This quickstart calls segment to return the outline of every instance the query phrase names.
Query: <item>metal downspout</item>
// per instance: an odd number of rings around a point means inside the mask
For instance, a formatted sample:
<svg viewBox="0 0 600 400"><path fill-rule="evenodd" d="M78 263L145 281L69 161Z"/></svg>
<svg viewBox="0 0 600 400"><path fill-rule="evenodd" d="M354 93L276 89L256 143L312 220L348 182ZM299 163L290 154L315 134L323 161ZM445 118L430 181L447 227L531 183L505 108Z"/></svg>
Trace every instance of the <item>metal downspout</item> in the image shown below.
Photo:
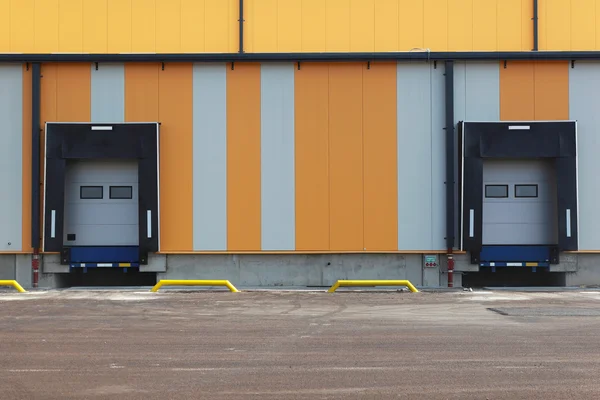
<svg viewBox="0 0 600 400"><path fill-rule="evenodd" d="M455 165L454 158L456 149L455 148L454 108L454 60L445 61L445 124L446 146L446 242L448 262L448 287L454 287L453 277L454 271L454 265L453 252L455 236Z"/></svg>
<svg viewBox="0 0 600 400"><path fill-rule="evenodd" d="M533 47L532 51L538 51L538 41L539 43L538 36L538 0L534 0L533 3Z"/></svg>
<svg viewBox="0 0 600 400"><path fill-rule="evenodd" d="M244 23L244 16L243 12L244 4L244 0L239 0L239 21L238 19L239 25L239 52L240 54L244 53L244 33L243 29Z"/></svg>
<svg viewBox="0 0 600 400"><path fill-rule="evenodd" d="M32 161L32 186L31 194L32 198L31 205L31 240L33 251L32 261L33 287L37 289L39 280L39 260L41 224L40 223L40 190L41 186L40 177L41 173L40 164L40 116L41 94L41 64L36 62L32 64L32 100L31 109Z"/></svg>

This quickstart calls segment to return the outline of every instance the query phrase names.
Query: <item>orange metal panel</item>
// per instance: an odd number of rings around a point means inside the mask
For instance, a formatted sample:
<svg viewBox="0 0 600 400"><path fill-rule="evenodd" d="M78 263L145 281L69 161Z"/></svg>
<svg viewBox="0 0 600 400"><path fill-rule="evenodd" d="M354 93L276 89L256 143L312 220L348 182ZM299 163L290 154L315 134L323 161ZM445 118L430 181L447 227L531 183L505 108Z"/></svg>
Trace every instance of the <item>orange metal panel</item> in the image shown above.
<svg viewBox="0 0 600 400"><path fill-rule="evenodd" d="M497 5L497 27L498 49L500 51L513 51L520 50L522 46L522 21L521 17L522 11L522 4L521 0L498 0Z"/></svg>
<svg viewBox="0 0 600 400"><path fill-rule="evenodd" d="M496 0L473 0L473 49L480 51L495 51L497 48L497 30L496 26L497 20L497 14L496 9L497 7Z"/></svg>
<svg viewBox="0 0 600 400"><path fill-rule="evenodd" d="M331 64L329 68L329 156L330 178L330 246L332 250L364 250L363 189L363 178L362 91L362 64L353 63L349 64Z"/></svg>
<svg viewBox="0 0 600 400"><path fill-rule="evenodd" d="M91 118L91 65L86 63L78 64L70 64L66 63L57 65L57 116L58 122L89 122Z"/></svg>
<svg viewBox="0 0 600 400"><path fill-rule="evenodd" d="M557 61L555 62L535 62L534 67L535 107L534 114L535 120L564 120L569 119L569 61Z"/></svg>
<svg viewBox="0 0 600 400"><path fill-rule="evenodd" d="M108 22L108 53L122 53L132 52L132 0L108 0L107 8Z"/></svg>
<svg viewBox="0 0 600 400"><path fill-rule="evenodd" d="M156 0L131 0L132 12L132 18L131 22L132 30L132 52L156 52Z"/></svg>
<svg viewBox="0 0 600 400"><path fill-rule="evenodd" d="M506 68L500 67L500 119L507 121L534 120L535 116L535 109L534 102L535 98L534 79L534 64L530 62L509 61Z"/></svg>
<svg viewBox="0 0 600 400"><path fill-rule="evenodd" d="M204 52L205 46L205 15L204 0L181 0L181 40L182 52Z"/></svg>
<svg viewBox="0 0 600 400"><path fill-rule="evenodd" d="M161 123L160 136L160 245L162 251L188 251L193 249L193 196L192 192L193 152L193 83L192 64L178 63L166 64L164 71L159 71L158 87L159 119Z"/></svg>
<svg viewBox="0 0 600 400"><path fill-rule="evenodd" d="M414 48L424 48L424 1L422 0L407 1L403 0L399 0L398 19L399 45L399 51L408 51Z"/></svg>
<svg viewBox="0 0 600 400"><path fill-rule="evenodd" d="M571 3L570 14L571 12L571 50L592 50L596 48L596 0L578 0Z"/></svg>
<svg viewBox="0 0 600 400"><path fill-rule="evenodd" d="M522 0L521 3L521 51L531 51L533 48L533 0ZM539 45L539 37L538 39L538 47ZM539 31L539 25L538 28Z"/></svg>
<svg viewBox="0 0 600 400"><path fill-rule="evenodd" d="M546 0L546 16L547 22L546 29L544 33L547 38L547 49L550 50L566 51L570 50L571 44L571 28L570 24L571 20L570 11L571 11L570 0Z"/></svg>
<svg viewBox="0 0 600 400"><path fill-rule="evenodd" d="M0 0L0 52L5 53L11 52L11 42L10 38L11 30L11 4L10 0Z"/></svg>
<svg viewBox="0 0 600 400"><path fill-rule="evenodd" d="M58 48L58 34L59 30L58 23L58 0L35 0L34 15L34 51L38 53L49 53L56 52ZM13 6L17 7L21 7L21 5L17 3L13 3ZM19 49L15 49L15 51L19 51Z"/></svg>
<svg viewBox="0 0 600 400"><path fill-rule="evenodd" d="M380 0L375 0L375 13L374 17L375 23L375 32L374 36L375 44L375 51L398 51L398 21L399 17L398 12L398 4L396 1Z"/></svg>
<svg viewBox="0 0 600 400"><path fill-rule="evenodd" d="M227 218L228 250L232 251L243 250L261 250L261 125L260 94L261 89L260 80L260 64L235 64L235 69L227 68Z"/></svg>
<svg viewBox="0 0 600 400"><path fill-rule="evenodd" d="M325 51L332 52L341 52L350 51L350 0L326 0L326 47Z"/></svg>
<svg viewBox="0 0 600 400"><path fill-rule="evenodd" d="M32 184L31 180L32 174L32 127L31 123L32 111L31 107L32 103L31 97L32 91L32 70L23 65L22 122L23 129L22 136L22 240L22 246L21 251L28 252L32 251L31 238L31 214L32 193L31 188Z"/></svg>
<svg viewBox="0 0 600 400"><path fill-rule="evenodd" d="M177 53L181 52L181 33L182 7L181 0L156 0L156 52L163 53Z"/></svg>
<svg viewBox="0 0 600 400"><path fill-rule="evenodd" d="M252 25L251 35L252 49L253 52L278 52L278 34L277 29L278 23L278 4L277 0L255 0L248 3L249 8L248 11L248 25Z"/></svg>
<svg viewBox="0 0 600 400"><path fill-rule="evenodd" d="M205 52L227 52L231 35L230 24L237 20L237 14L230 13L230 7L224 5L227 0L205 0L205 18L204 22L205 28ZM235 51L230 48L229 51ZM226 4L232 4L230 2Z"/></svg>
<svg viewBox="0 0 600 400"><path fill-rule="evenodd" d="M302 0L302 50L306 52L323 51L326 47L326 11L325 2L322 0Z"/></svg>
<svg viewBox="0 0 600 400"><path fill-rule="evenodd" d="M424 47L428 48L432 51L446 51L448 48L448 0L424 0Z"/></svg>
<svg viewBox="0 0 600 400"><path fill-rule="evenodd" d="M363 65L363 130L364 152L364 248L369 251L376 250L394 250L398 249L397 168L397 120L396 77L397 69L395 63L372 63L370 69Z"/></svg>
<svg viewBox="0 0 600 400"><path fill-rule="evenodd" d="M159 96L158 77L160 65L156 64L145 64L127 63L125 66L125 122L154 122L159 121Z"/></svg>
<svg viewBox="0 0 600 400"><path fill-rule="evenodd" d="M547 21L546 14L547 6L545 1L538 1L538 44L539 50L547 50L547 35L545 34L547 27Z"/></svg>
<svg viewBox="0 0 600 400"><path fill-rule="evenodd" d="M448 51L469 51L473 50L473 0L448 0L448 14L447 18L448 22ZM443 31L437 34L443 34Z"/></svg>
<svg viewBox="0 0 600 400"><path fill-rule="evenodd" d="M374 51L375 18L374 15L374 0L350 0L350 51L355 52L370 52Z"/></svg>
<svg viewBox="0 0 600 400"><path fill-rule="evenodd" d="M329 236L329 141L328 134L329 70L328 64L312 63L303 63L300 70L295 69L295 163L296 249L300 251L312 251L321 250L325 251L330 249Z"/></svg>

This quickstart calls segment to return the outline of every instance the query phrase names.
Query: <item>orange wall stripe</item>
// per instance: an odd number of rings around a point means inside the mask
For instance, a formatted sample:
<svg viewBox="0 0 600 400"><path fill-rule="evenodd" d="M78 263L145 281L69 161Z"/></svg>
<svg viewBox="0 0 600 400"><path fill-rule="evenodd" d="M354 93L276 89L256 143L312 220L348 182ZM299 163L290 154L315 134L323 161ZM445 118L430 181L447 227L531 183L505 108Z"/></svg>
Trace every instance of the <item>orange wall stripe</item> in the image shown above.
<svg viewBox="0 0 600 400"><path fill-rule="evenodd" d="M329 156L330 178L330 244L331 250L364 250L363 237L364 233L363 208L363 181L362 92L362 64L354 63L347 64L330 64L329 69Z"/></svg>
<svg viewBox="0 0 600 400"><path fill-rule="evenodd" d="M59 122L89 122L91 118L91 64L70 64L66 63L57 65L57 118Z"/></svg>
<svg viewBox="0 0 600 400"><path fill-rule="evenodd" d="M371 63L370 70L363 64L363 128L364 162L364 250L396 250L398 246L397 171L397 154L396 83L397 67L395 63Z"/></svg>
<svg viewBox="0 0 600 400"><path fill-rule="evenodd" d="M529 62L508 61L505 69L501 61L500 70L500 119L508 121L530 120L534 120L535 116L535 112L534 101L535 97L534 80L534 64Z"/></svg>
<svg viewBox="0 0 600 400"><path fill-rule="evenodd" d="M260 76L261 72L259 64L247 64L239 63L233 69L228 66L227 71L227 230L227 249L233 251L261 249L261 143Z"/></svg>
<svg viewBox="0 0 600 400"><path fill-rule="evenodd" d="M159 64L139 64L125 64L125 122L155 122L159 120L159 99L158 90L159 68Z"/></svg>
<svg viewBox="0 0 600 400"><path fill-rule="evenodd" d="M159 71L159 119L161 123L160 132L160 206L161 250L193 250L193 245L193 187L192 182L193 164L193 102L193 85L192 64L180 64L174 63L166 65L164 71Z"/></svg>
<svg viewBox="0 0 600 400"><path fill-rule="evenodd" d="M534 69L535 78L534 82L535 92L535 113L534 115L536 120L565 120L569 119L569 65L568 61L558 61L554 62L535 62Z"/></svg>
<svg viewBox="0 0 600 400"><path fill-rule="evenodd" d="M32 132L31 120L32 112L31 106L32 80L32 71L23 64L23 88L22 99L23 103L22 112L23 123L22 150L22 246L21 251L28 252L32 251L31 238L31 210L32 194L31 190L32 160L31 154L32 140L31 136Z"/></svg>
<svg viewBox="0 0 600 400"><path fill-rule="evenodd" d="M329 153L328 120L329 84L329 68L328 64L312 63L307 63L302 65L301 69L295 69L295 186L296 222L296 250L301 251L329 250Z"/></svg>

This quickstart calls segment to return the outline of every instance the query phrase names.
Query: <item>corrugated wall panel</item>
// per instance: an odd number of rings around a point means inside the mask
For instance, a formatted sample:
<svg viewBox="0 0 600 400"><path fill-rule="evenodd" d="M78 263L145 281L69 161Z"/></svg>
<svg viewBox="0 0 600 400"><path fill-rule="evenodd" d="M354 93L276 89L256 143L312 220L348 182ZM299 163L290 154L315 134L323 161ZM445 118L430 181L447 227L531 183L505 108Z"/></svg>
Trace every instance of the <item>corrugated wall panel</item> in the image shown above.
<svg viewBox="0 0 600 400"><path fill-rule="evenodd" d="M596 94L600 93L600 62L577 62L575 68L569 70L569 107L570 111L569 118L577 121L578 159L579 223L579 250L600 250L600 235L598 235L598 227L600 223L600 214L598 210L598 198L600 198L600 181L597 176L599 167L598 156L600 149L600 142L598 134L600 130L600 116L597 112L600 108L600 97Z"/></svg>
<svg viewBox="0 0 600 400"><path fill-rule="evenodd" d="M181 47L182 28L181 24L182 18L182 7L181 0L156 0L156 52L163 53L177 53L181 52Z"/></svg>
<svg viewBox="0 0 600 400"><path fill-rule="evenodd" d="M83 52L92 53L106 53L108 50L108 5L107 1L84 0L83 5L83 41L82 39Z"/></svg>
<svg viewBox="0 0 600 400"><path fill-rule="evenodd" d="M398 239L398 216L397 164L396 77L396 63L372 63L369 69L363 64L363 139L364 165L363 169L364 177L364 248L369 251L382 250L390 251L397 249Z"/></svg>
<svg viewBox="0 0 600 400"><path fill-rule="evenodd" d="M433 51L444 51L448 50L448 0L424 0L424 46Z"/></svg>
<svg viewBox="0 0 600 400"><path fill-rule="evenodd" d="M405 51L415 48L419 48L428 47L424 43L424 5L423 0L416 1L399 2L398 15L398 23L397 21L399 35L398 50Z"/></svg>
<svg viewBox="0 0 600 400"><path fill-rule="evenodd" d="M535 120L535 114L534 64L529 62L515 62L511 61L506 63L506 69L500 64L500 120Z"/></svg>
<svg viewBox="0 0 600 400"><path fill-rule="evenodd" d="M108 53L125 53L133 51L132 44L132 0L107 0L107 12L108 36L107 40L108 46Z"/></svg>
<svg viewBox="0 0 600 400"><path fill-rule="evenodd" d="M571 49L571 18L570 14L571 8L571 0L545 0L546 4L545 15L543 15L547 21L545 31L543 32L546 36L546 45L548 49Z"/></svg>
<svg viewBox="0 0 600 400"><path fill-rule="evenodd" d="M183 64L173 63L165 65L164 71L159 71L158 90L159 95L158 100L159 119L161 123L160 136L160 251L189 251L193 249L193 189L192 180L193 166L193 77L191 64Z"/></svg>
<svg viewBox="0 0 600 400"><path fill-rule="evenodd" d="M333 52L350 51L350 0L328 0L323 2L326 8L326 44L325 51Z"/></svg>
<svg viewBox="0 0 600 400"><path fill-rule="evenodd" d="M596 24L596 0L579 0L571 2L570 15L571 37L570 50L589 50L596 49L596 35L597 31Z"/></svg>
<svg viewBox="0 0 600 400"><path fill-rule="evenodd" d="M59 44L58 51L63 52L83 52L83 0L59 0L58 38Z"/></svg>
<svg viewBox="0 0 600 400"><path fill-rule="evenodd" d="M58 122L89 122L91 117L91 73L90 64L57 64L56 112L57 111L56 117Z"/></svg>
<svg viewBox="0 0 600 400"><path fill-rule="evenodd" d="M330 64L329 69L329 148L330 204L330 244L331 250L364 250L364 210L363 187L363 167L362 104L362 65L357 63L349 64Z"/></svg>
<svg viewBox="0 0 600 400"><path fill-rule="evenodd" d="M193 184L193 228L194 250L200 250L223 251L227 250L227 122L226 93L227 85L225 64L195 64L193 71L194 84L193 97Z"/></svg>
<svg viewBox="0 0 600 400"><path fill-rule="evenodd" d="M473 0L473 49L484 51L493 51L497 49L497 6L496 1L488 0Z"/></svg>
<svg viewBox="0 0 600 400"><path fill-rule="evenodd" d="M0 52L5 52L7 53L11 51L11 0L0 0Z"/></svg>
<svg viewBox="0 0 600 400"><path fill-rule="evenodd" d="M429 64L417 63L398 63L397 68L397 130L398 192L398 250L425 250L431 248L432 204L432 195L431 191L432 171L431 159L432 147L431 127L432 121L431 96L431 73Z"/></svg>
<svg viewBox="0 0 600 400"><path fill-rule="evenodd" d="M248 50L254 52L278 52L278 0L250 0L247 5L248 21L254 22L248 26L249 32L249 46Z"/></svg>
<svg viewBox="0 0 600 400"><path fill-rule="evenodd" d="M261 64L261 139L261 240L262 250L295 250L295 204L294 119L295 110L294 101L294 66L291 62L284 64Z"/></svg>
<svg viewBox="0 0 600 400"><path fill-rule="evenodd" d="M448 0L447 6L448 8L447 15L448 23L448 51L469 50L473 49L474 33L473 6L474 8L473 0Z"/></svg>
<svg viewBox="0 0 600 400"><path fill-rule="evenodd" d="M10 38L11 52L35 52L34 41L35 41L34 18L34 0L11 0L11 4L10 13L11 17L10 30Z"/></svg>
<svg viewBox="0 0 600 400"><path fill-rule="evenodd" d="M569 63L566 61L558 61L556 62L536 62L534 65L534 94L535 102L534 113L535 120L564 120L569 118Z"/></svg>
<svg viewBox="0 0 600 400"><path fill-rule="evenodd" d="M132 51L137 52L156 52L156 0L131 0L132 13L131 14L132 18L131 22L132 30ZM177 0L169 0L173 1Z"/></svg>
<svg viewBox="0 0 600 400"><path fill-rule="evenodd" d="M375 11L374 15L375 27L375 32L374 36L376 52L391 51L398 49L398 41L399 37L398 30L398 23L399 17L398 8L398 3L394 1L380 0L375 0Z"/></svg>
<svg viewBox="0 0 600 400"><path fill-rule="evenodd" d="M159 92L158 77L160 65L156 64L141 64L129 63L125 65L125 122L154 122L159 121Z"/></svg>
<svg viewBox="0 0 600 400"><path fill-rule="evenodd" d="M531 51L533 48L533 0L521 0L521 51ZM538 47L539 45L539 37L538 39ZM538 33L539 31L539 25L538 27Z"/></svg>
<svg viewBox="0 0 600 400"><path fill-rule="evenodd" d="M285 49L282 51L297 52L302 52L302 22L301 18L302 12L302 1L280 0L278 2L278 21L277 25L278 37L278 48Z"/></svg>
<svg viewBox="0 0 600 400"><path fill-rule="evenodd" d="M36 0L34 10L34 51L38 53L47 53L56 52L59 48L58 31L59 33L58 20L58 0Z"/></svg>
<svg viewBox="0 0 600 400"><path fill-rule="evenodd" d="M2 195L0 199L0 251L12 251L17 252L22 250L23 238L22 220L23 214L23 142L23 70L21 64L13 65L0 65L0 121L2 121L2 128L0 138L0 187L2 187Z"/></svg>
<svg viewBox="0 0 600 400"><path fill-rule="evenodd" d="M322 49L326 49L326 19L327 21L326 10L323 0L302 0L302 7L301 21L302 27L302 51L307 52L322 51Z"/></svg>
<svg viewBox="0 0 600 400"><path fill-rule="evenodd" d="M445 185L446 179L445 174L446 170L445 163L446 158L445 151L445 139L446 135L445 126L445 86L444 75L445 69L440 66L431 69L431 151L430 159L432 175L431 176L431 213L432 217L431 232L431 246L426 250L441 250L446 248L446 244L445 240L446 234L446 204Z"/></svg>
<svg viewBox="0 0 600 400"><path fill-rule="evenodd" d="M522 46L522 22L521 18L522 10L522 4L521 0L497 0L497 50L499 51L520 50Z"/></svg>
<svg viewBox="0 0 600 400"><path fill-rule="evenodd" d="M329 233L329 130L328 124L329 112L329 68L328 64L310 63L303 63L301 69L295 69L295 162L296 250L330 250Z"/></svg>
<svg viewBox="0 0 600 400"><path fill-rule="evenodd" d="M234 10L231 6L232 2L224 0L205 0L205 18L204 22L205 30L205 52L237 52L236 46L231 47L231 42L237 33L237 27L235 30L231 28L236 26L238 17L237 6Z"/></svg>
<svg viewBox="0 0 600 400"><path fill-rule="evenodd" d="M23 76L22 85L22 128L22 223L22 231L21 250L28 252L32 251L32 244L31 240L32 236L31 230L32 204L32 113L31 105L32 103L32 69L27 67L26 65L22 65Z"/></svg>
<svg viewBox="0 0 600 400"><path fill-rule="evenodd" d="M227 68L227 219L228 251L245 250L255 251L261 248L261 163L260 158L261 148L260 139L261 135L260 106L261 102L260 65L239 63L235 65L235 69Z"/></svg>
<svg viewBox="0 0 600 400"><path fill-rule="evenodd" d="M350 45L349 50L353 52L362 51L374 52L374 47L375 41L374 37L375 31L374 0L350 0Z"/></svg>
<svg viewBox="0 0 600 400"><path fill-rule="evenodd" d="M205 38L206 36L204 24L197 23L205 20L205 4L204 0L181 0L181 46L182 52L205 52Z"/></svg>
<svg viewBox="0 0 600 400"><path fill-rule="evenodd" d="M91 67L91 122L96 122L117 123L125 121L125 69L124 64L99 64L98 69L93 64Z"/></svg>

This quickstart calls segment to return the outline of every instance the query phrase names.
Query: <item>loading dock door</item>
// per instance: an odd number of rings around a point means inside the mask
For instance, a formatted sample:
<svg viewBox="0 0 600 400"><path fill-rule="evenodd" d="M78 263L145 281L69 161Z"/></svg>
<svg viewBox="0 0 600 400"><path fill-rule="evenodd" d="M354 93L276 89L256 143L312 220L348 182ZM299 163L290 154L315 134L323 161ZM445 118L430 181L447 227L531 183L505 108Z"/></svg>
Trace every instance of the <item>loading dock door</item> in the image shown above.
<svg viewBox="0 0 600 400"><path fill-rule="evenodd" d="M483 163L483 220L482 245L556 245L558 238L557 232L556 187L556 181L552 162L548 160L507 160L485 159Z"/></svg>

